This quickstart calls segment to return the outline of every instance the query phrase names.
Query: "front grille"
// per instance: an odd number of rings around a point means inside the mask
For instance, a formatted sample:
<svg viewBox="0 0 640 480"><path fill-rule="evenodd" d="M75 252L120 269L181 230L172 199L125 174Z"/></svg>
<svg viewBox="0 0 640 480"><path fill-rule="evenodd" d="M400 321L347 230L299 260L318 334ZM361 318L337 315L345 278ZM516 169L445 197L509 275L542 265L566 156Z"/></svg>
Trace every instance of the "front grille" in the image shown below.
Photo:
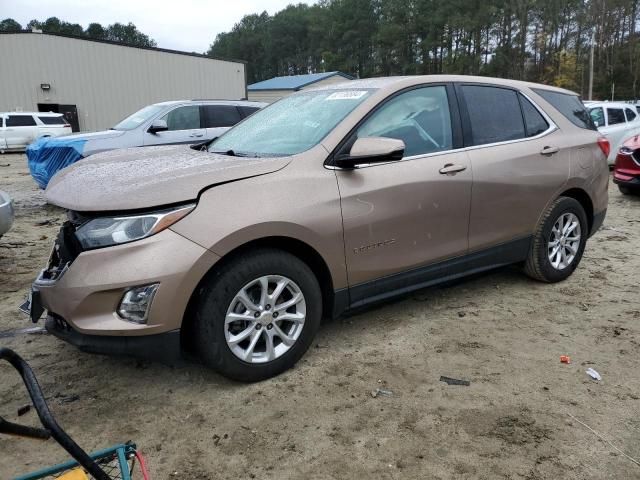
<svg viewBox="0 0 640 480"><path fill-rule="evenodd" d="M640 166L640 149L637 149L633 152L632 157L636 164Z"/></svg>

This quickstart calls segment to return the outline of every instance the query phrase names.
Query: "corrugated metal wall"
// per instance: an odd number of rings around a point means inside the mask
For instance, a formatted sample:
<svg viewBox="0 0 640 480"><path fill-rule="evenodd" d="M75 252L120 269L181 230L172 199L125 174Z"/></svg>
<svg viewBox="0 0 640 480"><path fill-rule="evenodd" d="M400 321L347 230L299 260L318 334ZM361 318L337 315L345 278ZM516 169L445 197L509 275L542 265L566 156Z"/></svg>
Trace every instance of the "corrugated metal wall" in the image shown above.
<svg viewBox="0 0 640 480"><path fill-rule="evenodd" d="M83 132L108 128L143 106L162 101L201 98L242 100L246 94L245 64L241 63L130 47L37 33L17 33L13 34L0 34L0 111L37 111L37 103L66 104L77 105L80 127ZM52 85L50 91L43 91L40 86L44 83Z"/></svg>

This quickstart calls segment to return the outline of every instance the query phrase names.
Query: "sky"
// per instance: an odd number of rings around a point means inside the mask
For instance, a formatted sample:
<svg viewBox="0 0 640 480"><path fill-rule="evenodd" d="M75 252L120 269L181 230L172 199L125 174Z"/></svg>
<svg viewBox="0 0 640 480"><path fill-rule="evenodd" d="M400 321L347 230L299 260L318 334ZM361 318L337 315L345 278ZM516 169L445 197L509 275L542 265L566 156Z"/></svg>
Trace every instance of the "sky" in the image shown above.
<svg viewBox="0 0 640 480"><path fill-rule="evenodd" d="M245 15L265 11L272 14L292 3L314 3L308 0L144 0L0 0L0 19L13 18L24 26L32 19L44 20L52 16L73 23L80 23L85 29L89 23L97 22L105 26L116 22L125 23L133 22L143 32L155 40L159 47L186 51L205 52L214 40L217 33L228 31Z"/></svg>

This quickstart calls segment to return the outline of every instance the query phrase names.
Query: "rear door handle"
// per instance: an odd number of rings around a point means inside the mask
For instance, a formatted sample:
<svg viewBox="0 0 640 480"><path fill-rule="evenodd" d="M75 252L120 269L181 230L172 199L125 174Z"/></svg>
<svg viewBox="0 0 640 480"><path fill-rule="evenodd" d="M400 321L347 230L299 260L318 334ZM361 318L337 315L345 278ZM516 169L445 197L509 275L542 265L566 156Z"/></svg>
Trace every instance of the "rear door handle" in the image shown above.
<svg viewBox="0 0 640 480"><path fill-rule="evenodd" d="M199 133L194 133L189 136L192 138L198 138L203 136L205 134Z"/></svg>
<svg viewBox="0 0 640 480"><path fill-rule="evenodd" d="M439 171L440 174L453 174L464 171L467 167L463 165L458 164L454 164L448 163L443 166Z"/></svg>
<svg viewBox="0 0 640 480"><path fill-rule="evenodd" d="M560 150L559 147L555 147L545 146L540 152L541 155L550 156L556 153Z"/></svg>

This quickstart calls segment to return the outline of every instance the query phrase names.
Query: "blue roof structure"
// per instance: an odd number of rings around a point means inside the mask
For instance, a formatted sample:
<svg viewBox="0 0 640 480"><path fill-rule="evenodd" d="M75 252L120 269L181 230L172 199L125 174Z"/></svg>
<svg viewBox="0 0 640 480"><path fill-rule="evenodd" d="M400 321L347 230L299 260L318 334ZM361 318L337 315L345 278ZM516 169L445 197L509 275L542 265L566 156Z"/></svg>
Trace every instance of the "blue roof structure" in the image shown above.
<svg viewBox="0 0 640 480"><path fill-rule="evenodd" d="M296 91L304 87L309 85L336 75L344 77L347 80L352 80L355 78L339 71L334 71L330 72L276 77L249 85L247 88L249 91L280 90L289 90Z"/></svg>

